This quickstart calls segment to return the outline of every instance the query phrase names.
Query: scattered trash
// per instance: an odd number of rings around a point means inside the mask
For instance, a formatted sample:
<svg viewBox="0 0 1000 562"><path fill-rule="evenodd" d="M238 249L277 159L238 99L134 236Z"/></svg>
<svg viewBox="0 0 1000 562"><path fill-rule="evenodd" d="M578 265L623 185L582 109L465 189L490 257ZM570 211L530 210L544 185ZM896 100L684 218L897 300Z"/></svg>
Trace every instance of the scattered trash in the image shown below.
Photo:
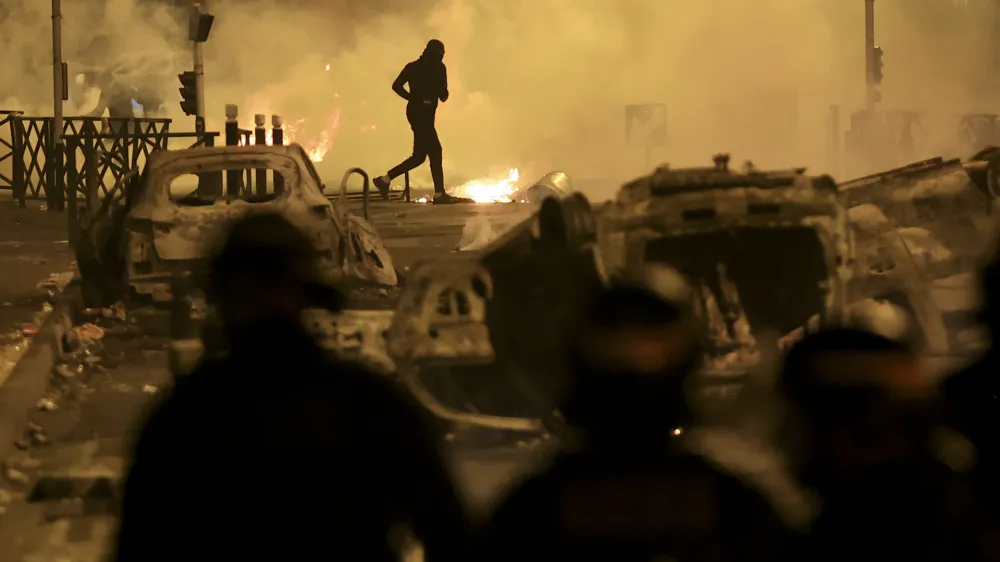
<svg viewBox="0 0 1000 562"><path fill-rule="evenodd" d="M463 228L462 237L456 248L456 251L474 251L483 248L496 238L498 234L494 228L492 223L488 217L484 215L475 215L467 220Z"/></svg>
<svg viewBox="0 0 1000 562"><path fill-rule="evenodd" d="M0 515L5 514L7 510L7 506L13 501L14 496L8 491L0 488Z"/></svg>
<svg viewBox="0 0 1000 562"><path fill-rule="evenodd" d="M37 404L37 410L42 411L50 412L56 410L58 407L56 403L50 399L46 398L42 398Z"/></svg>
<svg viewBox="0 0 1000 562"><path fill-rule="evenodd" d="M72 328L78 338L81 344L85 346L89 344L92 344L104 338L105 332L104 328L92 323L86 323Z"/></svg>
<svg viewBox="0 0 1000 562"><path fill-rule="evenodd" d="M46 280L38 283L37 287L40 289L45 289L50 291L50 293L61 291L64 288L71 282L75 275L73 271L69 272L54 273L50 274Z"/></svg>
<svg viewBox="0 0 1000 562"><path fill-rule="evenodd" d="M127 321L127 312L124 304L120 301L107 308L88 308L83 311L84 314L91 317L99 317L109 319L117 319L123 321Z"/></svg>
<svg viewBox="0 0 1000 562"><path fill-rule="evenodd" d="M0 336L0 340L4 345L0 345L0 384L4 383L13 371L17 363L25 353L28 347L28 341L20 329L19 330Z"/></svg>
<svg viewBox="0 0 1000 562"><path fill-rule="evenodd" d="M15 469L9 467L5 467L4 472L4 476L5 480L12 484L19 485L27 485L30 481L29 477L24 473Z"/></svg>
<svg viewBox="0 0 1000 562"><path fill-rule="evenodd" d="M66 378L72 378L76 376L76 374L70 367L70 366L64 363L61 363L54 366L54 371L59 377Z"/></svg>

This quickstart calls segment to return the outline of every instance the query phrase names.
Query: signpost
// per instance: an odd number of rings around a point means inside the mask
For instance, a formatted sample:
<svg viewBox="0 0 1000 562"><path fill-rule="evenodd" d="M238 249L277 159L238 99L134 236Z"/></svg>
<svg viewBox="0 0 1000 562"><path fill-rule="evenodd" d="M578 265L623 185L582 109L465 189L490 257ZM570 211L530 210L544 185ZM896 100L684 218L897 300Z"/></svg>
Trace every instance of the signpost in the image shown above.
<svg viewBox="0 0 1000 562"><path fill-rule="evenodd" d="M625 106L625 129L626 143L644 147L645 151L645 165L648 169L651 164L651 151L653 146L663 146L667 144L668 129L667 124L667 105L660 103L653 103L649 104L634 104Z"/></svg>

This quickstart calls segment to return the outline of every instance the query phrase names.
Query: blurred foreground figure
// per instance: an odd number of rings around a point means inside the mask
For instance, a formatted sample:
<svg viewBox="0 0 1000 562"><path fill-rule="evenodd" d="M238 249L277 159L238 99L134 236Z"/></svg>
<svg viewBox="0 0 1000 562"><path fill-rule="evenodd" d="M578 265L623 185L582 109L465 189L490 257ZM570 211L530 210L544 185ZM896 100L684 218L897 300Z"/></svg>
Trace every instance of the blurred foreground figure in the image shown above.
<svg viewBox="0 0 1000 562"><path fill-rule="evenodd" d="M317 558L383 562L399 559L387 540L390 530L407 523L425 548L427 560L465 561L467 522L417 407L383 378L354 364L332 360L305 331L300 317L306 308L340 309L341 293L321 283L312 245L300 231L278 215L256 215L237 224L215 261L211 288L224 322L231 353L222 359L206 360L194 373L179 380L172 392L153 412L139 436L124 493L123 519L117 545L117 561L237 560L307 560Z"/></svg>
<svg viewBox="0 0 1000 562"><path fill-rule="evenodd" d="M635 562L655 560L696 561L760 561L781 559L792 535L761 494L684 446L691 416L684 389L702 359L699 325L688 310L688 303L662 291L665 284L646 281L640 284L620 283L596 296L571 354L573 380L563 410L567 422L583 433L580 450L563 452L545 473L533 477L516 489L497 510L491 523L489 558L498 561L548 561L557 560ZM663 278L662 267L649 271Z"/></svg>
<svg viewBox="0 0 1000 562"><path fill-rule="evenodd" d="M960 473L969 461L960 436L936 428L930 415L934 389L919 368L918 357L906 345L860 329L835 328L809 335L792 347L785 359L780 384L791 412L785 430L790 462L802 485L813 490L819 498L818 513L800 559L814 562L853 560L911 560L930 561L985 560L986 521L972 491Z"/></svg>
<svg viewBox="0 0 1000 562"><path fill-rule="evenodd" d="M981 279L982 309L982 321L990 336L991 343L987 351L973 364L944 381L942 388L942 394L950 415L948 420L973 441L977 454L977 463L974 471L979 489L985 496L995 514L1000 517L1000 359L997 352L998 339L1000 335L1000 250L998 250L984 269Z"/></svg>
<svg viewBox="0 0 1000 562"><path fill-rule="evenodd" d="M420 58L407 64L392 84L393 91L407 101L406 116L413 133L413 151L411 156L389 171L383 176L375 178L374 183L384 199L388 199L389 188L392 180L416 168L429 158L434 187L433 204L474 203L469 199L453 197L445 192L442 162L442 147L435 126L436 111L439 102L446 102L449 96L446 66L443 62L445 48L441 41L434 39L428 42Z"/></svg>

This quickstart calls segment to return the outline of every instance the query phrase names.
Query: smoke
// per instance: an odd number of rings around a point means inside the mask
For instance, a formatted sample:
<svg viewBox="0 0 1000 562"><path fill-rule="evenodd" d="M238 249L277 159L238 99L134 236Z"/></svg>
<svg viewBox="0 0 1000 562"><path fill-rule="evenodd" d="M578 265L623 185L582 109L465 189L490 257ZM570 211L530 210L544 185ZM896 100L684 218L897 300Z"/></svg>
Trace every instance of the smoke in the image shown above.
<svg viewBox="0 0 1000 562"><path fill-rule="evenodd" d="M359 165L378 175L410 153L411 136L404 115L404 104L388 87L404 64L418 56L429 37L445 42L452 98L439 109L438 122L449 185L518 168L527 180L557 168L574 177L607 180L590 196L609 197L620 181L662 163L708 165L713 152L728 151L763 168L805 165L822 172L827 166L825 121L831 104L841 104L845 116L864 105L864 2L822 0L538 0L342 1L329 3L300 0L212 0L216 22L205 48L209 127L221 130L225 103L239 104L241 126L251 128L254 114L282 114L302 144L327 144L330 151L318 168L330 183L347 167ZM884 107L941 113L980 112L994 109L991 49L996 9L984 1L877 0L877 36L885 52ZM176 74L191 67L185 15L172 6L137 4L137 0L64 0L66 57L84 59L97 30L107 37L106 63L163 89L173 130L190 130L193 122L176 107ZM1 71L8 107L43 113L51 96L49 0L5 2L7 13L0 32L7 57ZM624 105L661 102L669 108L669 144L647 150L625 142ZM950 149L955 131L943 131L923 151ZM414 183L429 183L425 168L414 173Z"/></svg>

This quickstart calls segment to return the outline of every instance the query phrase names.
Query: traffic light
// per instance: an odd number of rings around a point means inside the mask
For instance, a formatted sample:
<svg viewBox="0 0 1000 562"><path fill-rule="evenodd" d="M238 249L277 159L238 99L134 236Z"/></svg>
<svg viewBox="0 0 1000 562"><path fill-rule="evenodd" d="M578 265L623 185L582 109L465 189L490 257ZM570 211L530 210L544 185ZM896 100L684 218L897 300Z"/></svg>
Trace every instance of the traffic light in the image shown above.
<svg viewBox="0 0 1000 562"><path fill-rule="evenodd" d="M872 56L872 77L874 85L881 85L883 78L883 69L884 65L883 60L883 49L879 46L874 46Z"/></svg>
<svg viewBox="0 0 1000 562"><path fill-rule="evenodd" d="M197 97L196 78L195 72L188 71L177 75L181 84L180 92L181 98L180 105L185 114L191 116L197 115L198 103Z"/></svg>

